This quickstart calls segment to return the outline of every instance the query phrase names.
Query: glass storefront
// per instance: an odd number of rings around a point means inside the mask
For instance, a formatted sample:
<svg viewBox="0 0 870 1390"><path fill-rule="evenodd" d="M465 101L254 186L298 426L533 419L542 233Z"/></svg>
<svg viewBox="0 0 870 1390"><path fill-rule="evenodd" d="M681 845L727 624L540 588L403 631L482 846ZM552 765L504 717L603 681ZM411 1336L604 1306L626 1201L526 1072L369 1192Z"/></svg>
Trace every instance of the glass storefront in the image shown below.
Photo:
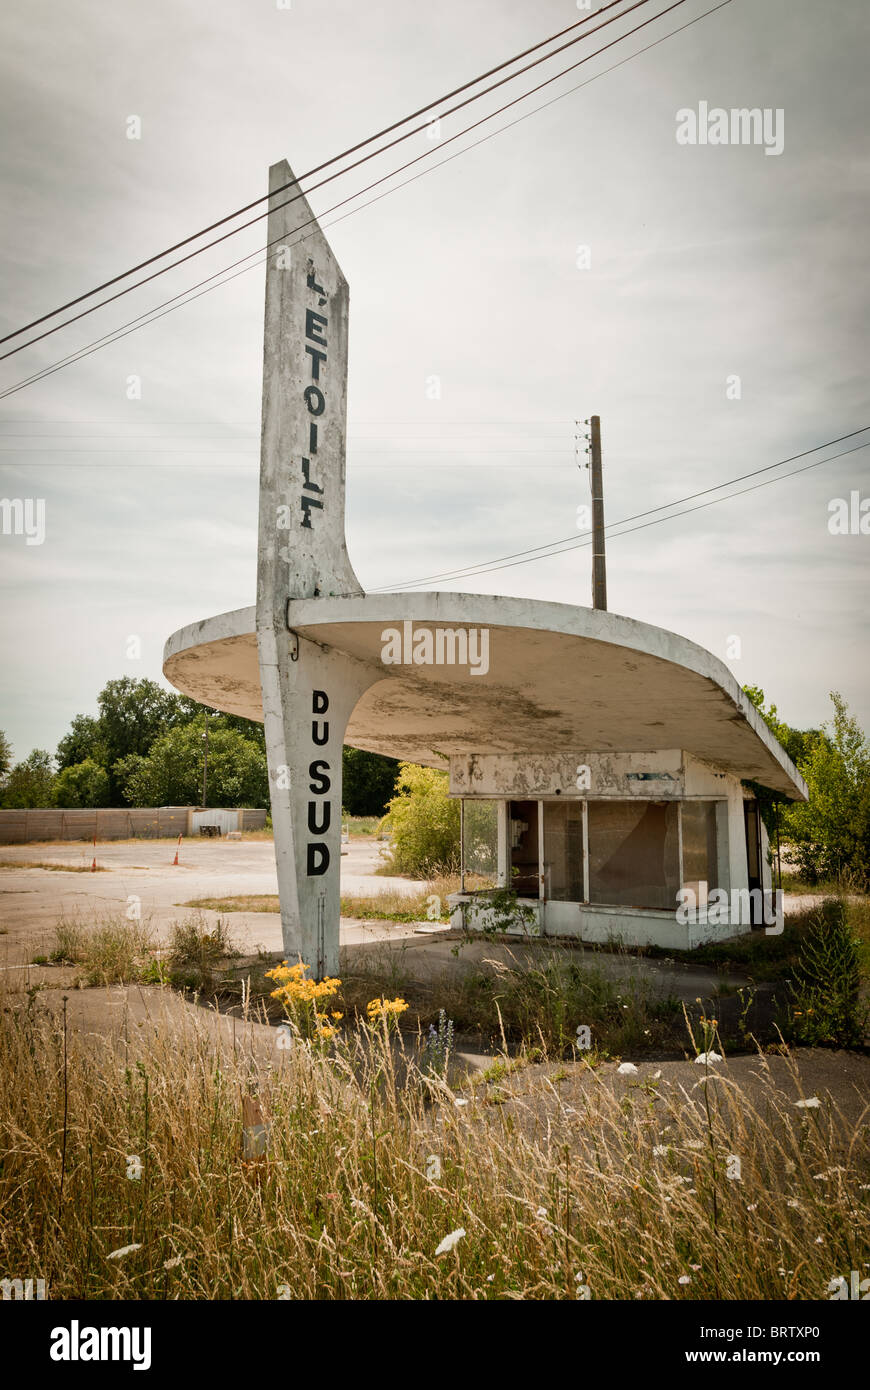
<svg viewBox="0 0 870 1390"><path fill-rule="evenodd" d="M669 911L674 909L680 887L691 887L702 907L709 891L718 886L717 803L713 801L565 800L512 801L505 804L506 844L504 848L505 882L521 896L553 901ZM465 872L497 880L499 801L465 799L463 816Z"/></svg>

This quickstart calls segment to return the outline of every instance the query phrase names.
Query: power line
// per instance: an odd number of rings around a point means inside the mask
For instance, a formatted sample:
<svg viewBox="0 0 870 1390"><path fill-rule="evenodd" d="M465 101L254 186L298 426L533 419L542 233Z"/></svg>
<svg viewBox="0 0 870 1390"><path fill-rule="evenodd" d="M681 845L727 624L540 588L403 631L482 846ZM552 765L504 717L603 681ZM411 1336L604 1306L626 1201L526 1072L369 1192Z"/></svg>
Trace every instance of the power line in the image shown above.
<svg viewBox="0 0 870 1390"><path fill-rule="evenodd" d="M261 253L253 252L158 305L154 306L140 315L70 354L56 363L33 374L0 393L0 400L84 358L144 326L149 324L221 286L264 263L263 259L232 274L227 273ZM426 169L420 171L416 174L355 208L325 224L326 229L361 211L438 168L448 163L534 115L613 71L712 14L729 4L732 0L720 0L720 2L689 21L639 49L609 67L508 123ZM326 216L349 202L353 202L370 190L431 155L434 151L428 151L341 201L321 216ZM564 75L562 71L530 91L442 142L442 147L472 130ZM676 8L674 4L637 26L614 42L630 37L640 29L653 22L671 9ZM588 61L613 45L609 44L581 61ZM318 218L313 218L297 230L302 231L303 227L318 223ZM293 246L309 238L301 235ZM266 243L266 252L277 242ZM676 0L677 5L685 0ZM219 280L223 274L227 278ZM211 284L218 279L218 284ZM200 289L199 294L193 292Z"/></svg>
<svg viewBox="0 0 870 1390"><path fill-rule="evenodd" d="M193 234L175 245L69 302L60 308L50 312L0 339L0 343L8 341L35 326L78 304L170 254L247 211L291 187L300 188L294 196L274 206L221 236L155 271L103 300L0 355L1 361L29 347L103 307L243 231L277 210L294 202L386 152L426 129L432 122L425 122L323 179L305 190L301 190L301 179L326 168L367 145L414 119L421 112L416 112L376 135L370 137L342 155L336 156L291 182L255 200L236 212L229 214L201 232ZM623 18L651 0L636 0L620 14L610 17L586 34L577 35L564 44L453 106L438 115L437 120L444 119L494 91L616 21ZM555 37L581 26L623 1L610 0L610 4L578 21ZM462 91L527 55L521 54L471 82L456 91ZM450 100L449 96L420 109L426 112L444 100ZM508 103L485 119L490 119L514 103ZM534 51L552 40L542 41L526 52ZM566 72L571 71L571 66L549 80L556 80ZM675 0L674 8L686 0ZM526 96L530 95L538 88L533 88Z"/></svg>
<svg viewBox="0 0 870 1390"><path fill-rule="evenodd" d="M540 559L544 559L591 543L591 531L585 531L579 538L574 536L557 539L544 545L513 553L450 572L442 572L392 586L380 586L371 592L388 592L416 586L420 584L457 578L468 578ZM787 458L686 496L611 523L605 529L608 536L613 532L615 538L630 531L615 533L615 528L682 504L726 487L780 467L828 447L854 437L870 429L868 425ZM869 442L818 461L780 477L790 477L868 446ZM673 513L673 516L684 515L756 489L768 483L763 483L722 498L717 498L696 508L690 508L687 512ZM656 524L673 519L670 514L646 525ZM766 482L777 482L782 478L773 478ZM632 527L631 530L645 529L645 527ZM530 556L527 560L517 557ZM557 550L551 547L562 546Z"/></svg>

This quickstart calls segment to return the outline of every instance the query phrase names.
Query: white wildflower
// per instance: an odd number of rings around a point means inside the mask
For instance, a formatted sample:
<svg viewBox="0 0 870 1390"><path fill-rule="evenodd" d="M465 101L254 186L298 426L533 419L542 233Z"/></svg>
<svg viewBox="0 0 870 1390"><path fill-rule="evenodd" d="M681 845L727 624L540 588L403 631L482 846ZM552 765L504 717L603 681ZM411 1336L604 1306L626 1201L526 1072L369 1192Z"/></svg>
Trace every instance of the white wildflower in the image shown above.
<svg viewBox="0 0 870 1390"><path fill-rule="evenodd" d="M109 1259L120 1259L142 1248L141 1243L135 1243L120 1248L110 1253L106 1258Z"/></svg>
<svg viewBox="0 0 870 1390"><path fill-rule="evenodd" d="M436 1256L446 1253L453 1249L457 1244L466 1234L465 1228L458 1228L446 1236L440 1243L435 1252Z"/></svg>
<svg viewBox="0 0 870 1390"><path fill-rule="evenodd" d="M695 1063L702 1065L717 1063L723 1060L722 1056L714 1051L700 1053L695 1059Z"/></svg>

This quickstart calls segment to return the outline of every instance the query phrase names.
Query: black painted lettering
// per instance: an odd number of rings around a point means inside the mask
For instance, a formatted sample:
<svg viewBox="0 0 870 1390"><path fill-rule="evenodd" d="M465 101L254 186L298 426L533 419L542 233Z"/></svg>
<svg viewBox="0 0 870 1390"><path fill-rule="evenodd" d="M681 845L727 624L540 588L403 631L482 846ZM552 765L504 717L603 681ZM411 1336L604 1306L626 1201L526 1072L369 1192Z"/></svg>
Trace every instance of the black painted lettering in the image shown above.
<svg viewBox="0 0 870 1390"><path fill-rule="evenodd" d="M325 347L327 343L326 338L320 334L319 330L326 328L328 323L327 317L311 309L306 309L305 336L313 342Z"/></svg>
<svg viewBox="0 0 870 1390"><path fill-rule="evenodd" d="M329 868L330 856L328 846L320 841L307 844L307 876L319 876L325 874Z"/></svg>
<svg viewBox="0 0 870 1390"><path fill-rule="evenodd" d="M311 369L312 380L316 382L320 380L320 364L327 361L327 354L306 344L305 351L312 358Z"/></svg>
<svg viewBox="0 0 870 1390"><path fill-rule="evenodd" d="M312 697L312 712L318 714L327 712L329 705L329 699L327 693L319 690L314 690Z"/></svg>
<svg viewBox="0 0 870 1390"><path fill-rule="evenodd" d="M323 795L329 791L331 786L331 780L329 776L330 766L328 762L322 759L312 761L309 767L309 776L312 780L309 785L309 790L316 795Z"/></svg>
<svg viewBox="0 0 870 1390"><path fill-rule="evenodd" d="M312 723L312 742L318 746L323 746L328 743L329 733L329 722L325 720L321 721L315 720ZM322 737L319 733L319 727L322 723Z"/></svg>
<svg viewBox="0 0 870 1390"><path fill-rule="evenodd" d="M307 490L318 493L323 493L323 487L311 481L310 475L311 461L307 458L302 458L302 465L304 481L304 486Z"/></svg>
<svg viewBox="0 0 870 1390"><path fill-rule="evenodd" d="M329 830L331 818L331 803L327 801L322 804L323 823L319 825L316 823L317 817L318 803L315 801L309 801L308 806L308 828L310 833L315 834L324 834Z"/></svg>
<svg viewBox="0 0 870 1390"><path fill-rule="evenodd" d="M306 388L303 394L309 411L313 416L319 416L323 413L325 406L325 398L323 392L316 386L313 385Z"/></svg>
<svg viewBox="0 0 870 1390"><path fill-rule="evenodd" d="M311 508L323 509L323 501L303 495L300 500L303 514L301 525L304 528L312 529L311 525L310 514Z"/></svg>

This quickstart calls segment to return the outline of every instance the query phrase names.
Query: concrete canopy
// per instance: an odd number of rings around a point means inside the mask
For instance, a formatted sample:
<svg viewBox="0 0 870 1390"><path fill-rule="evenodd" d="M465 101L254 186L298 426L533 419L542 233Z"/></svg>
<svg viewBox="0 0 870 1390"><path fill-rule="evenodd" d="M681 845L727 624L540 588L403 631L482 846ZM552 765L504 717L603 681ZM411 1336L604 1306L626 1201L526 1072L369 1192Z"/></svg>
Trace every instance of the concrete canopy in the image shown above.
<svg viewBox="0 0 870 1390"><path fill-rule="evenodd" d="M740 778L754 780L789 799L807 799L802 777L723 663L700 647L675 634L616 614L570 605L497 596L429 592L289 600L287 623L298 639L346 658L357 670L365 687L350 716L343 742L355 747L431 766L446 767L449 754L578 751L642 752L675 747ZM217 709L259 721L263 716L254 608L226 613L179 630L166 643L163 669L168 680L186 695ZM383 632L409 621L417 627L479 628L489 631L489 669L474 675L468 665L383 665Z"/></svg>

